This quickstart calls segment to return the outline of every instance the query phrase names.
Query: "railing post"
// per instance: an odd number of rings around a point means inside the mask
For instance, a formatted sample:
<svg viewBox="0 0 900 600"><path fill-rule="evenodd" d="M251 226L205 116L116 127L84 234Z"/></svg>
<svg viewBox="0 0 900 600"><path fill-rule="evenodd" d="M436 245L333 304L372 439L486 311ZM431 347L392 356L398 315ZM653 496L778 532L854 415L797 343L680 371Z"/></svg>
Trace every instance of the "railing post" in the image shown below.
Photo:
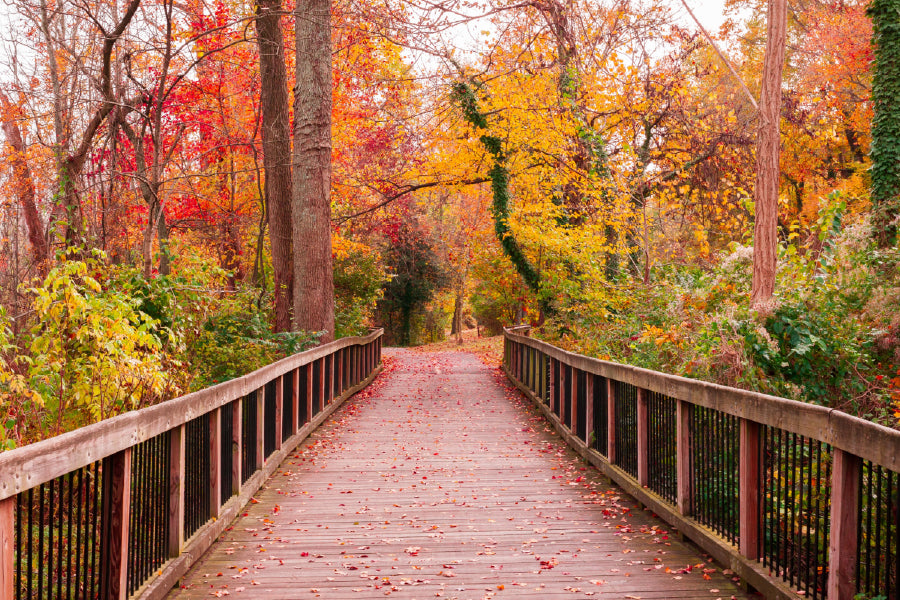
<svg viewBox="0 0 900 600"><path fill-rule="evenodd" d="M314 363L311 362L306 364L306 389L307 417L310 422L312 421L314 415L313 408L313 369Z"/></svg>
<svg viewBox="0 0 900 600"><path fill-rule="evenodd" d="M648 391L642 388L637 388L637 404L636 408L637 420L637 464L638 484L645 487L649 485L649 424Z"/></svg>
<svg viewBox="0 0 900 600"><path fill-rule="evenodd" d="M565 423L566 407L567 403L565 397L567 388L570 388L569 379L569 371L565 363L560 363L560 395L557 409L558 409L557 414L562 425L566 424Z"/></svg>
<svg viewBox="0 0 900 600"><path fill-rule="evenodd" d="M571 380L570 387L571 391L570 398L570 431L576 435L577 429L578 409L577 411L578 374L574 366L571 369Z"/></svg>
<svg viewBox="0 0 900 600"><path fill-rule="evenodd" d="M330 361L329 378L328 392L329 400L329 404L333 402L335 397L334 391L335 373L335 355L333 352L328 359Z"/></svg>
<svg viewBox="0 0 900 600"><path fill-rule="evenodd" d="M522 367L523 358L522 345L516 341L515 345L516 367L515 371L516 375L516 379L520 382L522 381L522 377L523 365Z"/></svg>
<svg viewBox="0 0 900 600"><path fill-rule="evenodd" d="M741 417L740 422L739 477L739 528L740 550L742 555L752 560L758 559L760 552L759 502L760 496L760 424Z"/></svg>
<svg viewBox="0 0 900 600"><path fill-rule="evenodd" d="M299 368L295 368L292 373L292 394L291 399L293 410L292 409L293 429L294 433L298 432L300 428L299 415L299 398L300 392L299 388L300 384L299 379Z"/></svg>
<svg viewBox="0 0 900 600"><path fill-rule="evenodd" d="M590 373L586 373L585 399L586 407L585 438L585 442L588 448L592 447L591 437L595 431L593 405L594 374Z"/></svg>
<svg viewBox="0 0 900 600"><path fill-rule="evenodd" d="M244 425L242 421L242 404L244 400L238 399L231 402L232 418L232 473L231 475L232 495L239 495L242 482L242 476L243 438L242 434Z"/></svg>
<svg viewBox="0 0 900 600"><path fill-rule="evenodd" d="M284 397L283 388L283 376L279 376L276 380L276 392L275 421L275 449L280 451L283 441L283 417L284 413L283 406Z"/></svg>
<svg viewBox="0 0 900 600"><path fill-rule="evenodd" d="M221 466L221 412L222 408L217 408L209 413L209 431L210 473L209 479L210 487L210 514L212 518L218 518L220 505L222 481Z"/></svg>
<svg viewBox="0 0 900 600"><path fill-rule="evenodd" d="M533 392L536 391L536 369L537 365L536 356L536 349L529 347L528 350L528 386Z"/></svg>
<svg viewBox="0 0 900 600"><path fill-rule="evenodd" d="M101 562L100 599L105 600L124 600L128 597L127 574L128 552L128 533L130 512L132 448L127 448L103 460L103 484L104 528L101 543Z"/></svg>
<svg viewBox="0 0 900 600"><path fill-rule="evenodd" d="M551 408L551 412L555 399L555 393L557 384L554 365L555 365L555 359L551 358L549 362L549 393L550 395L547 403Z"/></svg>
<svg viewBox="0 0 900 600"><path fill-rule="evenodd" d="M676 407L676 478L677 482L676 503L677 510L683 515L690 516L692 512L693 502L692 476L691 471L692 441L691 418L692 405L684 400L678 400Z"/></svg>
<svg viewBox="0 0 900 600"><path fill-rule="evenodd" d="M855 594L856 565L858 546L859 508L859 491L862 463L859 457L838 448L833 448L833 459L829 560L829 572L827 594L828 600L851 600Z"/></svg>
<svg viewBox="0 0 900 600"><path fill-rule="evenodd" d="M336 354L337 358L336 362L337 364L337 373L338 391L338 395L342 395L345 390L344 381L344 349L339 349Z"/></svg>
<svg viewBox="0 0 900 600"><path fill-rule="evenodd" d="M264 449L265 441L265 386L256 391L256 405L255 407L257 416L256 423L256 437L255 441L256 469L262 469L265 459L265 453Z"/></svg>
<svg viewBox="0 0 900 600"><path fill-rule="evenodd" d="M319 389L317 393L318 410L320 411L324 410L325 404L325 358L323 357L317 361L319 366Z"/></svg>
<svg viewBox="0 0 900 600"><path fill-rule="evenodd" d="M343 355L342 360L344 367L344 390L348 389L352 386L351 382L352 370L352 362L351 360L352 350L349 346L343 349Z"/></svg>
<svg viewBox="0 0 900 600"><path fill-rule="evenodd" d="M13 600L15 596L15 508L17 497L13 496L0 501L0 600Z"/></svg>
<svg viewBox="0 0 900 600"><path fill-rule="evenodd" d="M615 464L616 460L616 447L615 390L614 380L607 378L606 382L607 388L607 457L610 464Z"/></svg>
<svg viewBox="0 0 900 600"><path fill-rule="evenodd" d="M169 432L169 451L170 455L169 474L169 492L168 509L169 513L168 552L169 557L176 557L180 554L184 539L184 523L185 509L184 505L185 455L185 425L180 425Z"/></svg>
<svg viewBox="0 0 900 600"><path fill-rule="evenodd" d="M545 364L543 352L536 351L536 370L535 393L536 397L540 399L542 403L545 396Z"/></svg>

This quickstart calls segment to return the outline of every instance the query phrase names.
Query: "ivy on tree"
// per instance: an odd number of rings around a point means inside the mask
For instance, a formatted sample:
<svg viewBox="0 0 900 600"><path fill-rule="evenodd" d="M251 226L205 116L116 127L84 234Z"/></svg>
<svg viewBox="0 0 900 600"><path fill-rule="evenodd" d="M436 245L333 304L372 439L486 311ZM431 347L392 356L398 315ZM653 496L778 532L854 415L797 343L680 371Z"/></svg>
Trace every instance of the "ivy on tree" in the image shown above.
<svg viewBox="0 0 900 600"><path fill-rule="evenodd" d="M553 307L549 300L541 297L541 276L525 255L509 226L509 174L506 164L506 156L502 148L502 139L485 133L478 139L493 159L493 165L489 172L492 190L492 213L496 235L505 253L530 290L538 296L541 309L545 314L553 314ZM479 110L476 96L471 85L463 82L456 82L452 87L451 97L460 107L466 120L477 130L488 130L487 118Z"/></svg>
<svg viewBox="0 0 900 600"><path fill-rule="evenodd" d="M900 99L900 0L873 0L867 11L873 23L873 43L875 51L872 91L873 108L872 135L870 155L872 160L871 172L871 197L874 213L875 236L880 247L887 248L896 244L897 232L898 196L900 196Z"/></svg>

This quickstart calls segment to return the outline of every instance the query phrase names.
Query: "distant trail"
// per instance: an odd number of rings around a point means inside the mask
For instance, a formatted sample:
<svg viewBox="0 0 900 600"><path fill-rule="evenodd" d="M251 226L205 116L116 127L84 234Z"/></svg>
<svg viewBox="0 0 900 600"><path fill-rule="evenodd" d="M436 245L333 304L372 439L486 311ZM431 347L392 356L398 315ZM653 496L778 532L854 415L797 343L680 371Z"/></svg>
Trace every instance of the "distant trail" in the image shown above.
<svg viewBox="0 0 900 600"><path fill-rule="evenodd" d="M488 368L470 353L427 353L385 349L385 370L375 383L342 406L328 422L301 445L257 495L257 499L185 577L183 587L168 596L180 600L230 595L249 599L328 598L480 599L485 598L714 598L749 597L692 547L667 534L668 526L649 515L571 452L520 394L509 387L498 370Z"/></svg>

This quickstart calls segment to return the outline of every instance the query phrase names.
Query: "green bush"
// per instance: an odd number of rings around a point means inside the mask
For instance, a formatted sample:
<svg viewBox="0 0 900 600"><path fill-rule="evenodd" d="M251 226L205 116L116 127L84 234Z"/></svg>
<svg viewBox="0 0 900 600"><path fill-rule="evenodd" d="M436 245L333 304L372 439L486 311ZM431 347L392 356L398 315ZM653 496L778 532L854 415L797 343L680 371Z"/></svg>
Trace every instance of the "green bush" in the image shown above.
<svg viewBox="0 0 900 600"><path fill-rule="evenodd" d="M238 377L285 357L312 347L316 344L322 333L296 332L273 333L264 314L242 312L222 314L212 317L204 324L202 332L189 349L194 373L191 386L194 391Z"/></svg>
<svg viewBox="0 0 900 600"><path fill-rule="evenodd" d="M335 303L335 338L364 335L372 324L372 318L376 302L382 297L382 286L387 279L380 265L378 254L357 247L357 251L338 254L335 258L333 268Z"/></svg>

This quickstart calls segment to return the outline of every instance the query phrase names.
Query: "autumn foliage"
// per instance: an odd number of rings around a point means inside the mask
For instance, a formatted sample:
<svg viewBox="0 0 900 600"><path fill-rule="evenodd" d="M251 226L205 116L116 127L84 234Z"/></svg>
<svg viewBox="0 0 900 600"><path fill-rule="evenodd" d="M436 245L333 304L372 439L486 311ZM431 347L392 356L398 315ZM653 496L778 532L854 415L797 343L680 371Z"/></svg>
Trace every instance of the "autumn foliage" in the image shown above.
<svg viewBox="0 0 900 600"><path fill-rule="evenodd" d="M9 16L18 36L1 71L0 117L6 142L0 178L0 303L5 311L0 376L7 443L19 443L233 376L321 339L385 325L390 338L404 345L436 340L474 326L489 334L510 323L528 321L565 346L610 359L819 402L892 423L900 356L896 230L896 154L892 3L812 2L788 13L779 116L774 301L762 312L751 307L757 135L759 98L767 33L765 7L756 2L729 1L727 21L712 36L721 56L675 3L536 0L532 2L444 3L429 9L396 0L332 3L330 163L326 156L331 258L334 290L334 330L301 332L289 295L307 281L285 279L285 262L301 260L272 241L289 235L298 215L280 212L295 153L326 146L293 129L305 97L295 80L297 16L293 2L236 3L226 0L31 3L14 1ZM268 111L265 81L277 61L261 62L261 48L278 48L267 35L282 35L287 117ZM82 360L97 362L89 384Z"/></svg>

